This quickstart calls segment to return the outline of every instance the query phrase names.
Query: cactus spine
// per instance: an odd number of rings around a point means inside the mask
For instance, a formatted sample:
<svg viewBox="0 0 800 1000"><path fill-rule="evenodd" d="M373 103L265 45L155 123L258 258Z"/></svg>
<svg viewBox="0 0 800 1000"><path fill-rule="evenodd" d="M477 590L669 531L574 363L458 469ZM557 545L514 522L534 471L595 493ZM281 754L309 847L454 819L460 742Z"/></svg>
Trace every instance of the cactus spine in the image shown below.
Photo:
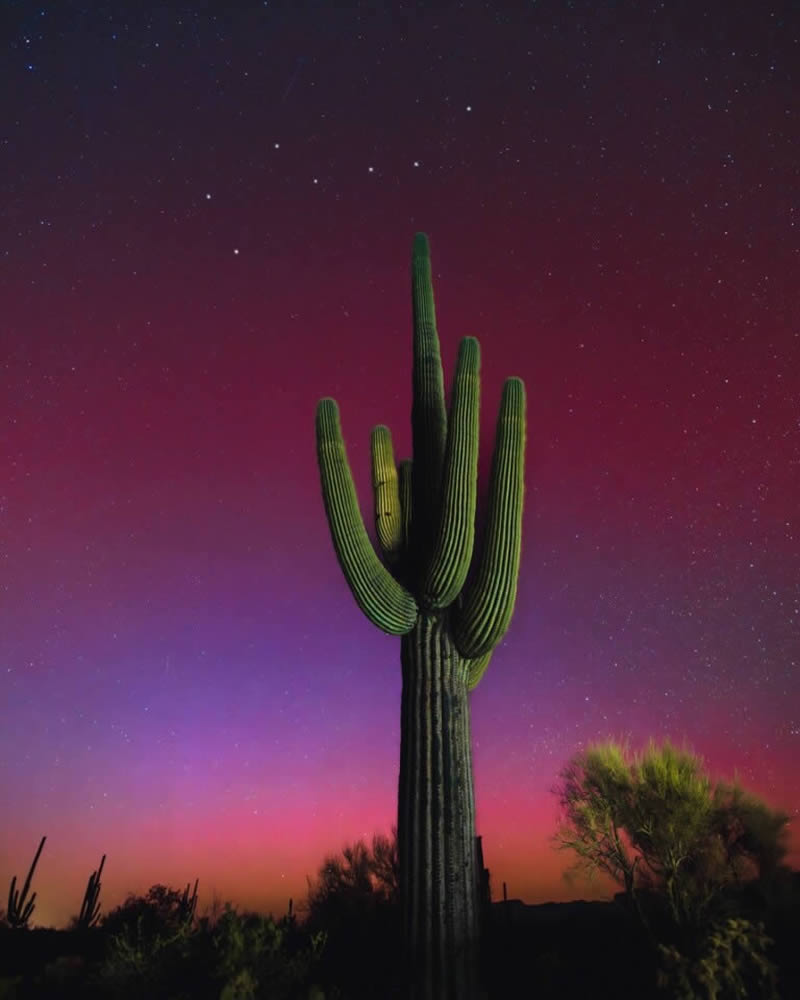
<svg viewBox="0 0 800 1000"><path fill-rule="evenodd" d="M10 926L16 928L26 928L35 906L36 892L32 894L28 901L27 897L34 871L46 840L43 835L22 889L15 892L16 876L12 877L9 892L6 918Z"/></svg>
<svg viewBox="0 0 800 1000"><path fill-rule="evenodd" d="M479 342L467 336L460 344L448 415L436 325L428 239L417 233L412 250L413 359L412 458L396 464L389 430L381 424L372 431L371 450L376 531L383 562L376 555L363 524L341 433L337 403L328 397L318 403L316 418L317 451L324 504L337 557L351 591L368 619L387 633L401 636L402 689L398 829L403 935L412 995L430 1000L464 1000L475 995L481 873L477 863L468 694L482 678L494 648L507 629L513 611L520 560L525 438L525 395L523 381L510 377L503 388L492 466L486 535L480 559L474 558L479 422Z"/></svg>

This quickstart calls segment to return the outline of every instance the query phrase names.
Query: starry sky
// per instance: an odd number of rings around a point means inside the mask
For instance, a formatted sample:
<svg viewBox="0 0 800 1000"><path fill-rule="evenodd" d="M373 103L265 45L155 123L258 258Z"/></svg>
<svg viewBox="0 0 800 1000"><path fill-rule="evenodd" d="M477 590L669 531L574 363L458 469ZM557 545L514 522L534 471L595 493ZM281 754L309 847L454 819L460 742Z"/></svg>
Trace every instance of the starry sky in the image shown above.
<svg viewBox="0 0 800 1000"><path fill-rule="evenodd" d="M43 834L34 922L61 925L78 910L87 877L107 853L101 898L106 912L128 893L200 879L200 911L213 896L276 914L301 898L324 853L393 824L399 752L400 642L377 631L358 611L335 560L320 496L314 439L314 405L325 394L336 397L362 506L372 530L368 432L376 422L390 425L399 457L409 454L411 390L410 247L415 230L429 232L446 383L463 335L482 343L481 476L486 480L502 379L521 375L528 389L527 481L520 585L513 623L472 701L478 827L495 890L532 902L608 895L608 888L564 881L568 857L552 850L557 772L586 743L609 736L686 741L718 776L733 776L797 819L800 802L800 301L797 295L800 13L793 2L472 2L35 4L11 0L0 14L0 372L2 411L0 510L0 794L7 820L0 843L0 888L25 873ZM794 829L792 863L800 864L800 834Z"/></svg>

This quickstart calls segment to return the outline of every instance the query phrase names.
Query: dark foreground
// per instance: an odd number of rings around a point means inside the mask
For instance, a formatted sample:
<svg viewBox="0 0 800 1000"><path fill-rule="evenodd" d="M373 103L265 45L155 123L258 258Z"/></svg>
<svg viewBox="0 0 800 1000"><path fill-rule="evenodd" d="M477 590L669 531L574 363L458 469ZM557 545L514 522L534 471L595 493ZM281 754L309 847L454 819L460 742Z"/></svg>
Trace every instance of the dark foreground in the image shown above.
<svg viewBox="0 0 800 1000"><path fill-rule="evenodd" d="M191 928L150 937L144 927L114 937L97 929L87 932L0 929L0 1000L56 1000L79 997L85 1000L148 998L152 1000L375 1000L402 996L393 913L374 914L369 922L331 929L325 941L314 939L293 920L276 921L232 913L213 928L201 920ZM512 900L492 905L483 964L486 997L490 1000L530 997L539 1000L577 998L661 998L679 995L657 990L655 966L637 925L618 902L581 902L528 906ZM800 996L800 908L796 891L786 905L771 916L769 958L777 970L776 993L749 988L748 1000L771 995L787 1000ZM706 993L680 994L680 1000L705 997ZM722 991L718 1000L735 995Z"/></svg>

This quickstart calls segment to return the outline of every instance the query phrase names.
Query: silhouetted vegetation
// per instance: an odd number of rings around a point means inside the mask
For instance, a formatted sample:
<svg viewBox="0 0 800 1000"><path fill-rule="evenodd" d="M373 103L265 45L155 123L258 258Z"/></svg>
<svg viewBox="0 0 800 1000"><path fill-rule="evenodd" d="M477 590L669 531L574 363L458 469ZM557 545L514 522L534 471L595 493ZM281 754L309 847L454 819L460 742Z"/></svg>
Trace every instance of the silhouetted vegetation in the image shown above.
<svg viewBox="0 0 800 1000"><path fill-rule="evenodd" d="M97 925L100 919L100 912L101 906L99 899L102 871L105 863L106 855L104 854L98 869L92 873L89 877L79 913L71 923L71 929L82 930L87 930Z"/></svg>
<svg viewBox="0 0 800 1000"><path fill-rule="evenodd" d="M58 931L46 929L0 931L0 997L4 1000L50 1000L79 996L92 1000L140 1000L262 1000L321 1000L324 996L315 984L317 969L325 943L325 932L311 934L290 915L279 920L250 913L238 913L229 903L213 915L196 919L191 895L156 884L143 897L130 896L95 927Z"/></svg>
<svg viewBox="0 0 800 1000"><path fill-rule="evenodd" d="M323 978L329 989L334 985L344 990L346 996L391 996L392 985L399 981L399 876L396 830L391 837L375 834L369 847L363 839L345 846L340 853L326 856L314 880L310 881L305 911L305 926L311 932L327 934L327 946L320 961Z"/></svg>
<svg viewBox="0 0 800 1000"><path fill-rule="evenodd" d="M784 867L786 819L735 785L706 783L695 758L673 750L651 750L648 762L608 748L593 748L573 759L562 774L565 817L557 839L584 844L580 864L615 872L622 891L611 901L528 906L516 900L490 904L485 913L482 969L487 1000L532 996L537 999L706 1000L800 996L800 874ZM89 923L74 917L67 931L0 924L0 1000L139 1000L375 1000L403 996L397 842L394 834L355 842L324 858L299 909L278 920L215 902L197 917L197 882L179 891L157 883L141 896L132 895L102 918ZM681 840L687 853L674 872L658 861L659 853ZM685 926L674 922L674 913L689 915L699 936L695 952L686 947ZM638 802L638 826L622 824L618 801ZM704 787L711 805L705 827L696 816ZM101 865L88 882L99 893ZM658 815L658 824L646 825L647 809ZM82 913L97 915L96 905L81 906ZM666 890L666 872L679 883Z"/></svg>
<svg viewBox="0 0 800 1000"><path fill-rule="evenodd" d="M683 1000L777 997L777 969L770 956L773 941L766 932L770 898L790 876L783 862L787 849L787 815L772 809L736 783L715 782L703 772L701 759L666 743L636 754L617 743L596 744L573 758L561 773L561 785L556 789L565 819L554 840L559 848L572 850L578 858L575 868L588 873L605 872L623 888L621 899L637 922L658 963L658 984L665 995Z"/></svg>
<svg viewBox="0 0 800 1000"><path fill-rule="evenodd" d="M7 908L4 919L11 928L26 928L35 906L36 892L34 892L28 900L28 894L33 875L46 840L43 835L24 884L21 890L16 890L16 876L12 877L9 891Z"/></svg>

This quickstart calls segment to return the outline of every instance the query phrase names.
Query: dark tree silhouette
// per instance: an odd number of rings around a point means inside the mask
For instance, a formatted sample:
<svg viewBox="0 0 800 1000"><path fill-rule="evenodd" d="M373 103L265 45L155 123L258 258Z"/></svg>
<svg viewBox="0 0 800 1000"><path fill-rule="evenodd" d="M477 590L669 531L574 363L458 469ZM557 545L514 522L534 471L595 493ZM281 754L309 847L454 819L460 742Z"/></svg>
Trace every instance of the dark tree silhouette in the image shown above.
<svg viewBox="0 0 800 1000"><path fill-rule="evenodd" d="M135 896L130 893L123 903L106 915L101 924L103 931L110 936L136 928L142 937L153 938L159 935L168 936L176 934L193 919L194 911L187 912L186 892L182 893L157 883L150 887L145 896Z"/></svg>
<svg viewBox="0 0 800 1000"><path fill-rule="evenodd" d="M363 839L345 846L340 853L326 856L314 881L309 880L309 888L306 906L306 924L316 929L328 929L336 923L373 916L377 909L396 904L398 897L398 864L396 830L390 838L380 834L373 836L371 849Z"/></svg>
<svg viewBox="0 0 800 1000"><path fill-rule="evenodd" d="M305 910L305 929L312 934L323 932L328 942L322 956L322 966L328 982L346 990L348 996L387 998L400 977L398 964L399 902L398 857L396 831L391 836L375 835L370 846L362 839L346 846L339 853L326 856L314 880L310 880Z"/></svg>

